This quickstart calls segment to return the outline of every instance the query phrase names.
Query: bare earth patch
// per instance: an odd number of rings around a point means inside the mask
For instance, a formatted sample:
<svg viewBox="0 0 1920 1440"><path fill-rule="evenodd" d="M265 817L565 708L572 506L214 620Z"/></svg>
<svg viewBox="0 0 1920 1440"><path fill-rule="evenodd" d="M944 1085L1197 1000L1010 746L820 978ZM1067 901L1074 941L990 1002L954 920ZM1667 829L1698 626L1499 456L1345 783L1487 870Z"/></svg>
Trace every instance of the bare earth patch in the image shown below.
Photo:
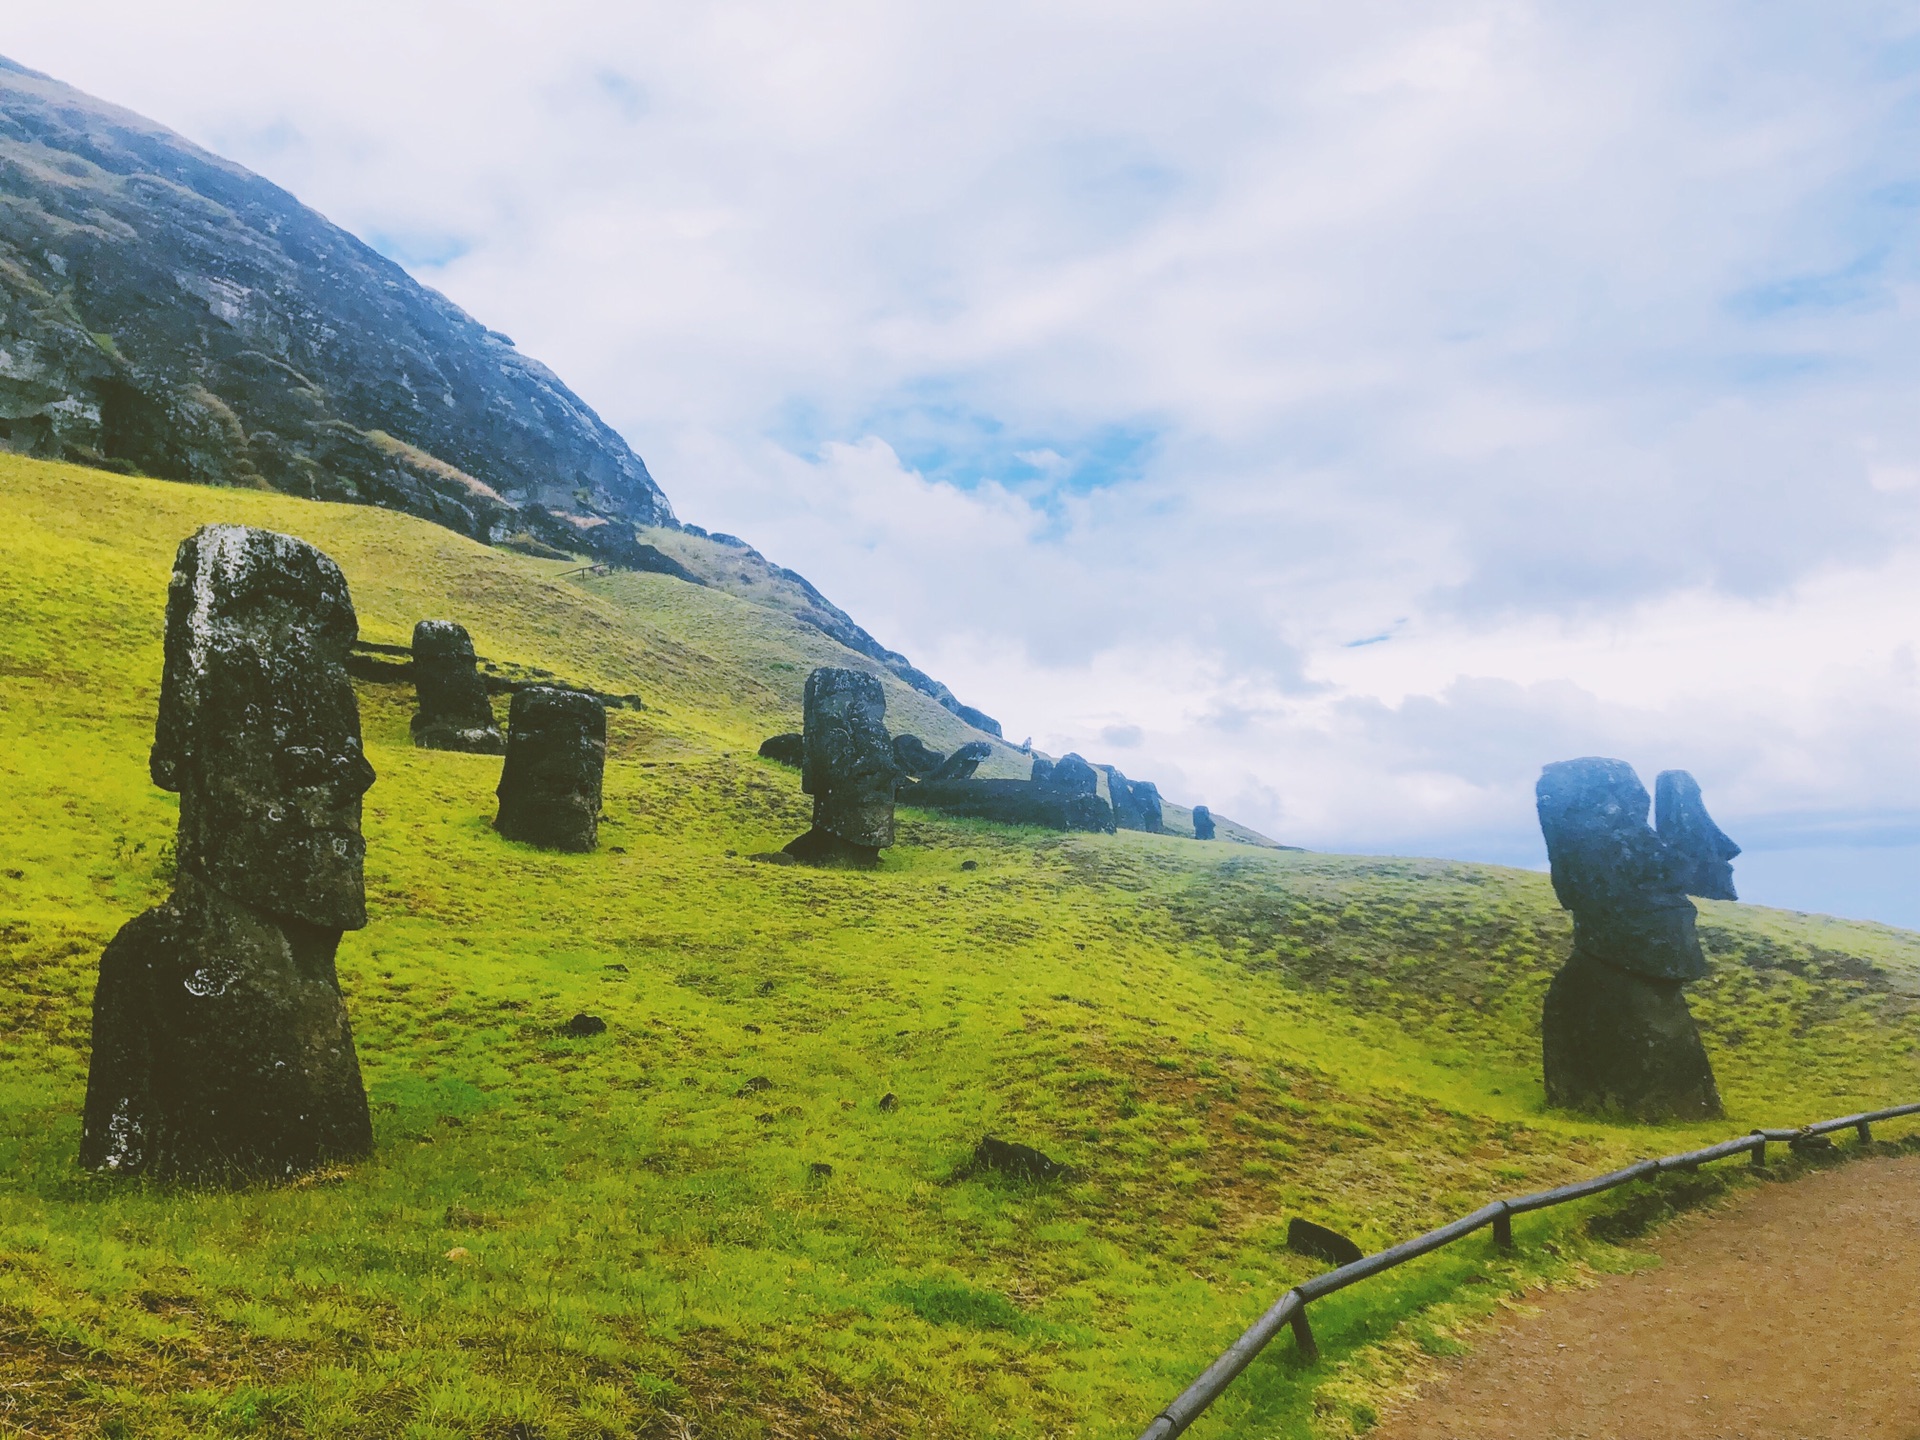
<svg viewBox="0 0 1920 1440"><path fill-rule="evenodd" d="M1920 1429L1920 1157L1869 1159L1748 1193L1725 1209L1677 1226L1654 1244L1665 1264L1636 1275L1613 1277L1592 1290L1553 1294L1533 1313L1506 1321L1373 1432L1376 1440L1571 1440L1575 1437L1850 1437L1854 1440L1916 1440Z"/></svg>

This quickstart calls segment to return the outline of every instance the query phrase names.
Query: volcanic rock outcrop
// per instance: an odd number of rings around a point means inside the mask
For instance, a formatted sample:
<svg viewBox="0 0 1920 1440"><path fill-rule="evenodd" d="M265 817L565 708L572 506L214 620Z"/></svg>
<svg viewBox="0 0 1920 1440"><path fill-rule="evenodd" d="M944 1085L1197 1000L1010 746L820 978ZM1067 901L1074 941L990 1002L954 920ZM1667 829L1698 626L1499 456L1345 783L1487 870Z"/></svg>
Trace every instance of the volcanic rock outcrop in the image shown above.
<svg viewBox="0 0 1920 1440"><path fill-rule="evenodd" d="M1556 896L1574 916L1574 954L1549 986L1543 1013L1543 1058L1548 1102L1594 1113L1618 1111L1643 1119L1718 1117L1723 1112L1712 1070L1683 993L1684 984L1707 973L1688 888L1701 880L1699 854L1677 848L1647 825L1650 797L1630 766L1618 760L1591 757L1546 765L1536 788L1537 804ZM1711 826L1690 779L1674 786L1676 814L1685 813L1690 846ZM1729 874L1705 877L1731 889Z"/></svg>
<svg viewBox="0 0 1920 1440"><path fill-rule="evenodd" d="M365 926L361 798L375 777L362 752L357 702L344 663L358 629L346 582L334 561L301 540L247 526L207 526L180 546L169 589L159 713L149 767L156 784L180 794L176 885L168 901L128 922L103 952L93 1006L93 1041L80 1160L94 1170L193 1182L281 1178L370 1153L372 1138L367 1104L334 957L342 931Z"/></svg>
<svg viewBox="0 0 1920 1440"><path fill-rule="evenodd" d="M464 627L452 621L424 620L415 625L412 640L412 672L416 686L417 710L410 724L415 746L450 751L497 755L505 752L505 742L495 722L484 680L480 677L472 640Z"/></svg>
<svg viewBox="0 0 1920 1440"><path fill-rule="evenodd" d="M885 722L885 694L879 678L867 672L824 666L813 671L806 682L804 701L802 787L814 799L813 828L787 845L785 851L804 863L874 866L880 850L893 843L895 791L900 774Z"/></svg>
<svg viewBox="0 0 1920 1440"><path fill-rule="evenodd" d="M537 686L514 693L510 706L506 756L497 790L499 805L495 828L505 838L559 851L586 852L596 847L606 753L606 711L603 702L590 694Z"/></svg>
<svg viewBox="0 0 1920 1440"><path fill-rule="evenodd" d="M1192 821L1195 838L1202 841L1213 841L1216 836L1216 827L1208 805L1195 805L1192 811Z"/></svg>

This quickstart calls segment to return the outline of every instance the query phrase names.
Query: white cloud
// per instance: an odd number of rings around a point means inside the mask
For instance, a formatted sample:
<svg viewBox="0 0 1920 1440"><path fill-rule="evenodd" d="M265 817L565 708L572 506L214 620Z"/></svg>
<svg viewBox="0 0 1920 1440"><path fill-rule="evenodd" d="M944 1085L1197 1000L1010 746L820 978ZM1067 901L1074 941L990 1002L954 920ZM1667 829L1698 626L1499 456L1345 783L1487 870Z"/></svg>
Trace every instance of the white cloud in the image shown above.
<svg viewBox="0 0 1920 1440"><path fill-rule="evenodd" d="M1553 5L1526 0L917 6L343 4L307 10L216 1L77 0L10 18L9 54L168 123L258 169L389 251L553 367L630 437L688 519L740 534L810 577L879 636L1048 749L1124 753L1127 769L1300 843L1533 857L1529 786L1541 761L1591 749L1695 770L1735 838L1888 841L1920 810L1915 761L1920 349L1913 339L1920 214L1916 27L1905 6ZM1760 885L1904 919L1903 887L1754 864Z"/></svg>

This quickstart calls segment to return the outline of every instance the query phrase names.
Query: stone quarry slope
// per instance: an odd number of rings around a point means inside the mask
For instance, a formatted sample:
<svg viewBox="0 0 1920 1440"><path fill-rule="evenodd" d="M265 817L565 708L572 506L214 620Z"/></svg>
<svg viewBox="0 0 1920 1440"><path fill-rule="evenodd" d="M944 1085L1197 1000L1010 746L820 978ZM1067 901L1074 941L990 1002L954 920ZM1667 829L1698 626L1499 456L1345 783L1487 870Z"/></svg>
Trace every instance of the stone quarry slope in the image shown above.
<svg viewBox="0 0 1920 1440"><path fill-rule="evenodd" d="M1539 999L1570 938L1544 875L1450 862L1287 853L1159 835L1026 833L908 812L879 871L857 875L750 864L808 826L797 775L752 753L763 735L795 725L806 671L823 660L872 665L791 615L657 573L582 577L394 512L0 458L0 1429L47 1435L422 1437L900 1437L1132 1435L1270 1300L1319 1266L1285 1250L1287 1220L1306 1215L1376 1248L1508 1194L1739 1132L1910 1096L1920 1038L1920 936L1728 903L1702 907L1711 972L1694 1001L1731 1115L1713 1126L1636 1129L1546 1112L1537 1079ZM600 849L579 857L528 851L491 832L498 758L413 749L410 686L367 677L357 687L375 783L366 800L370 927L343 940L338 963L374 1109L375 1157L296 1187L203 1193L90 1182L74 1167L95 964L108 937L168 889L176 803L148 779L167 573L178 539L215 519L297 533L340 562L369 640L402 645L420 618L459 619L495 666L643 696L647 709L611 711ZM1510 1258L1467 1245L1343 1294L1316 1315L1326 1366L1263 1360L1229 1393L1207 1435L1350 1434L1446 1331L1538 1281L1621 1260L1558 1211ZM984 1134L1037 1147L1072 1171L1038 1183L966 1170ZM944 747L978 732L885 672L891 722ZM579 1012L605 1019L603 1035L565 1033Z"/></svg>

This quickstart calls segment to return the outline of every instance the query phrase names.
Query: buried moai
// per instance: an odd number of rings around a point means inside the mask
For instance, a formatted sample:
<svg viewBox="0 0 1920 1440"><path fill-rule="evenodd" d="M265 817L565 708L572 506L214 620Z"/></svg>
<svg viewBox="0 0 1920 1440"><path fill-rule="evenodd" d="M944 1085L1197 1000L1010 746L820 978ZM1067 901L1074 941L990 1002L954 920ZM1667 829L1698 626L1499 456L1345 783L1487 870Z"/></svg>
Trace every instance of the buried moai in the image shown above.
<svg viewBox="0 0 1920 1440"><path fill-rule="evenodd" d="M494 827L503 837L552 850L587 853L596 847L607 746L605 705L597 696L551 687L532 687L514 693L510 706L506 756L497 790L499 805Z"/></svg>
<svg viewBox="0 0 1920 1440"><path fill-rule="evenodd" d="M1191 813L1195 839L1202 841L1213 841L1216 837L1216 826L1209 807L1203 804L1194 806Z"/></svg>
<svg viewBox="0 0 1920 1440"><path fill-rule="evenodd" d="M877 865L879 850L893 843L895 793L901 772L885 722L885 695L878 677L863 671L824 667L814 670L806 682L804 701L802 788L814 800L812 829L788 844L784 851L805 864Z"/></svg>
<svg viewBox="0 0 1920 1440"><path fill-rule="evenodd" d="M149 766L155 783L180 795L175 884L170 899L124 925L102 955L93 1006L92 1046L80 1158L92 1170L173 1180L226 1182L285 1177L371 1152L370 1116L334 958L343 931L366 925L360 799L375 777L362 752L357 703L344 665L358 626L344 577L332 560L305 542L248 526L208 525L180 545L169 589L158 722Z"/></svg>
<svg viewBox="0 0 1920 1440"><path fill-rule="evenodd" d="M1630 766L1621 761L1592 757L1546 765L1535 792L1556 895L1574 917L1573 955L1549 986L1543 1013L1543 1059L1548 1103L1594 1112L1621 1111L1640 1119L1715 1118L1723 1113L1710 1063L1683 994L1683 985L1707 974L1689 894L1734 899L1729 861L1738 850L1707 817L1697 786L1686 772L1664 772L1657 782L1663 797L1661 832L1648 827L1649 795Z"/></svg>
<svg viewBox="0 0 1920 1440"><path fill-rule="evenodd" d="M505 742L495 723L484 680L479 676L473 642L464 627L452 621L424 620L415 625L412 640L412 667L416 684L417 711L410 724L415 746L440 750L493 755L504 754Z"/></svg>

